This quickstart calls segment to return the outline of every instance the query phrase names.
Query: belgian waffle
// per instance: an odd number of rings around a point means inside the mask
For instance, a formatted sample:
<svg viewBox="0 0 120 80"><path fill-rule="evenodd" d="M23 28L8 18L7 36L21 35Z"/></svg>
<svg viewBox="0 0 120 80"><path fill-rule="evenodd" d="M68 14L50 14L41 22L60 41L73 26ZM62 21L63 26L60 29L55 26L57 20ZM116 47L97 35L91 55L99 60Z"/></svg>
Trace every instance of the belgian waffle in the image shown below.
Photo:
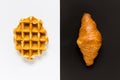
<svg viewBox="0 0 120 80"><path fill-rule="evenodd" d="M43 24L41 20L36 19L35 17L31 16L32 17L25 18L20 20L20 22L18 26L16 26L18 27L14 29L14 33L15 37L14 35L14 40L16 47L16 48L20 53L23 57L28 59L31 60L36 56L40 55L44 49L45 51L46 49L46 47L45 46L48 41L48 37L46 35L46 31L43 27L42 24Z"/></svg>

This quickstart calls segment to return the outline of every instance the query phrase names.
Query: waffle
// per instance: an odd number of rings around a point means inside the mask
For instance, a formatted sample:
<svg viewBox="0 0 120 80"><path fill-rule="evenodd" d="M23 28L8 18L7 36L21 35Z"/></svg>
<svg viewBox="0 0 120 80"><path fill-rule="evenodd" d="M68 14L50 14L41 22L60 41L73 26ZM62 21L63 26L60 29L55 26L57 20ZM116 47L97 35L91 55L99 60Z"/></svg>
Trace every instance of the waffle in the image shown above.
<svg viewBox="0 0 120 80"><path fill-rule="evenodd" d="M48 37L46 35L46 31L43 27L42 25L42 21L35 18L36 17L30 16L32 17L25 18L20 20L20 22L18 26L16 26L18 27L14 29L14 33L15 37L14 35L14 40L16 47L16 48L20 53L22 56L23 57L28 59L31 60L36 56L39 56L42 52L42 51L46 50L46 47L45 46L48 41Z"/></svg>

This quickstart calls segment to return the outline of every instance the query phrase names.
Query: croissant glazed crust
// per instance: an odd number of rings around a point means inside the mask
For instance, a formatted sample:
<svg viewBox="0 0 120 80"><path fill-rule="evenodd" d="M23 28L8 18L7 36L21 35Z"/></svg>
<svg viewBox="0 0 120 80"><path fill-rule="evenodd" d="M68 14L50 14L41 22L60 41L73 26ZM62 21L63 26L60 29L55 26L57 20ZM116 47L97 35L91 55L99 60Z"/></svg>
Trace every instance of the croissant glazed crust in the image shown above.
<svg viewBox="0 0 120 80"><path fill-rule="evenodd" d="M97 57L98 53L99 50L102 44L102 37L98 29L97 28L95 21L92 19L90 14L86 13L85 13L82 18L81 22L81 24L82 22L81 27L79 31L79 36L77 40L77 43L79 47L81 52L82 52L84 60L87 66L91 66L94 62L94 59Z"/></svg>

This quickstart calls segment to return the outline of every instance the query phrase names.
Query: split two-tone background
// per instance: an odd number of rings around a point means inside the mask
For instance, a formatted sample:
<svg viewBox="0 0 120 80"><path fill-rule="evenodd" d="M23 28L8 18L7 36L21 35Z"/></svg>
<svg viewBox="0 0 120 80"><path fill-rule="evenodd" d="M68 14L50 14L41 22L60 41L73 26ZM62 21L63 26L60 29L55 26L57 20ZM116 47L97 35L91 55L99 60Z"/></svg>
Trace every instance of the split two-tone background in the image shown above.
<svg viewBox="0 0 120 80"><path fill-rule="evenodd" d="M118 0L0 0L0 80L120 80L120 35L120 1ZM24 61L23 59L15 49L15 46L13 40L13 32L14 28L18 25L20 18L24 18L29 16L35 16L35 17L43 20L43 24L45 29L47 30L47 34L49 38L49 42L47 46L47 50L44 52L42 56L35 60L31 62L27 61ZM103 43L98 56L95 61L94 65L90 67L86 67L84 62L82 58L82 55L76 43L76 41L81 23L80 21L82 16L84 12L87 12L91 14L93 18L96 22L101 33L103 38Z"/></svg>

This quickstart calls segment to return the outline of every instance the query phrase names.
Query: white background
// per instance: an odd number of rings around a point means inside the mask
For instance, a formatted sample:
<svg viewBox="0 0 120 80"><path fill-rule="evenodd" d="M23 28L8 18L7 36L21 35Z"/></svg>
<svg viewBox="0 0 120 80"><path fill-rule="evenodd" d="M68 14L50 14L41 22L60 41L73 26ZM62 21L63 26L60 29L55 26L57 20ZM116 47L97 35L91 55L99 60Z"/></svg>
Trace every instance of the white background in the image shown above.
<svg viewBox="0 0 120 80"><path fill-rule="evenodd" d="M59 0L0 0L0 80L60 80L60 32L60 20L59 16L60 12L59 13L60 8L60 4ZM23 18L29 17L30 16L34 16L37 18L42 19L44 28L47 30L47 34L49 38L49 41L48 46L46 52L43 53L43 55L31 62L24 60L17 52L15 48L15 45L13 41L14 34L13 33L14 28L17 27L18 24L20 19Z"/></svg>

